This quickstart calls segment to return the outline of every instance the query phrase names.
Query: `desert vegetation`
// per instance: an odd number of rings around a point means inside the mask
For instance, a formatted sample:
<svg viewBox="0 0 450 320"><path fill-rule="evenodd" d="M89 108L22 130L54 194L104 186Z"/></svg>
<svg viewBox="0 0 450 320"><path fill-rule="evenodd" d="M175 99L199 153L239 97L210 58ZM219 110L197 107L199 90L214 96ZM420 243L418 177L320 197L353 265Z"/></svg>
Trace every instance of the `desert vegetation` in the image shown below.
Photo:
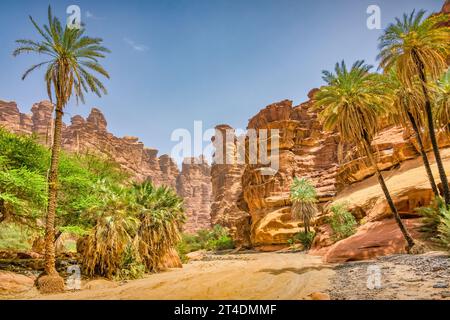
<svg viewBox="0 0 450 320"><path fill-rule="evenodd" d="M55 219L57 237L64 233L70 234L80 239L81 245L79 249L82 259L83 272L87 275L123 278L138 277L146 273L160 270L164 257L170 249L175 248L181 239L180 230L185 218L183 212L183 202L172 189L165 187L154 187L149 181L139 184L131 183L128 176L112 161L89 154L78 155L62 152L59 165L59 172L61 189L58 195L58 208ZM33 240L40 240L44 234L45 209L47 197L46 178L47 172L46 167L52 153L36 142L34 137L19 136L0 129L0 155L2 169L0 173L1 208L1 223L0 250L30 250Z"/></svg>
<svg viewBox="0 0 450 320"><path fill-rule="evenodd" d="M356 232L357 223L355 217L349 212L345 203L338 203L331 206L330 210L331 214L329 218L329 223L333 232L333 236L332 237L334 241L338 241L346 238L352 235Z"/></svg>
<svg viewBox="0 0 450 320"><path fill-rule="evenodd" d="M193 234L182 234L181 242L177 246L177 250L180 256L183 261L188 261L187 254L198 250L219 251L223 250L232 249L235 247L233 240L229 234L228 230L220 225L216 225L210 230L200 230Z"/></svg>

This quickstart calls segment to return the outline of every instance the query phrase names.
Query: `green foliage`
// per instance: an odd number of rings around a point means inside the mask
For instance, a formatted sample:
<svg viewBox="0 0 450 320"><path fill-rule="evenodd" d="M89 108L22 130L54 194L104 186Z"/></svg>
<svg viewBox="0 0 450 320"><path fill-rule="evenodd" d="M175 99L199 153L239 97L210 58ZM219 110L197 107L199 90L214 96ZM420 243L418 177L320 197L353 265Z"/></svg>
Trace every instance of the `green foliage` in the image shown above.
<svg viewBox="0 0 450 320"><path fill-rule="evenodd" d="M183 262L187 262L186 254L196 251L201 250L208 250L217 251L222 250L233 249L235 246L233 239L230 236L227 229L219 225L215 225L212 230L200 230L195 234L183 234L181 242L177 245L177 250Z"/></svg>
<svg viewBox="0 0 450 320"><path fill-rule="evenodd" d="M0 250L23 251L29 250L31 247L30 238L31 240L34 234L32 230L28 227L12 223L0 223Z"/></svg>
<svg viewBox="0 0 450 320"><path fill-rule="evenodd" d="M330 225L333 231L333 240L338 241L346 238L352 235L356 232L357 223L353 215L347 210L347 205L345 204L340 203L333 205L330 209L332 214L329 220Z"/></svg>
<svg viewBox="0 0 450 320"><path fill-rule="evenodd" d="M292 205L291 209L293 217L296 219L300 219L303 221L305 229L305 233L309 233L310 229L310 223L313 218L317 213L317 192L315 187L312 182L304 178L300 179L299 180L296 176L290 189L290 196L292 201Z"/></svg>
<svg viewBox="0 0 450 320"><path fill-rule="evenodd" d="M416 211L423 216L423 220L422 220L424 224L422 230L430 234L431 236L431 240L435 241L437 244L442 245L448 250L450 251L450 208L446 207L445 203L443 199L437 196L430 206L418 208Z"/></svg>
<svg viewBox="0 0 450 320"><path fill-rule="evenodd" d="M315 232L313 231L309 231L311 232L300 232L294 235L293 238L289 239L288 242L291 246L298 243L302 244L305 250L309 250L311 247L315 237Z"/></svg>
<svg viewBox="0 0 450 320"><path fill-rule="evenodd" d="M47 200L47 170L49 165L50 151L37 143L34 137L16 135L0 128L0 220L10 221L38 228L37 220L44 217ZM59 166L60 186L58 201L58 216L57 225L62 232L66 226L76 226L86 230L92 227L96 219L83 213L100 203L103 190L98 187L99 180L115 185L123 184L128 176L120 170L118 165L109 160L92 155L77 155L62 153Z"/></svg>
<svg viewBox="0 0 450 320"><path fill-rule="evenodd" d="M303 178L299 179L300 178L295 177L290 190L290 194L291 200L296 201L316 203L317 201L317 192L312 182L307 179Z"/></svg>
<svg viewBox="0 0 450 320"><path fill-rule="evenodd" d="M185 219L183 212L182 201L173 190L166 187L154 187L149 181L142 184L136 184L130 187L121 187L113 186L103 183L99 188L103 190L103 195L98 204L90 210L91 216L98 217L94 227L87 238L85 247L82 253L85 272L89 275L100 275L109 278L135 278L140 276L145 272L154 272L161 269L165 255L180 242L180 228Z"/></svg>

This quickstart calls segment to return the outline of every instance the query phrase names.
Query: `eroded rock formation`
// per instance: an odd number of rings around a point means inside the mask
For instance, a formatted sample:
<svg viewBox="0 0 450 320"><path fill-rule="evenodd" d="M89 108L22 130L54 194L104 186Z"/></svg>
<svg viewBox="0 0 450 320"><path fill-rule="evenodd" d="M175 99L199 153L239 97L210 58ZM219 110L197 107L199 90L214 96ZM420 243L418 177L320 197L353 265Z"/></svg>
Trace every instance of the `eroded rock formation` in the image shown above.
<svg viewBox="0 0 450 320"><path fill-rule="evenodd" d="M317 118L316 112L312 110L310 100L296 107L292 107L292 101L286 100L268 106L249 121L248 129L279 129L279 171L273 176L263 175L260 169L261 165L247 165L243 175L243 182L244 198L247 203L252 220L251 239L254 246L270 246L270 250L278 246L286 246L287 240L300 231L301 225L300 221L293 219L290 208L289 190L295 176L308 178L316 185L320 202L326 202L336 195L336 176L338 165L338 140L336 134L324 132Z"/></svg>
<svg viewBox="0 0 450 320"><path fill-rule="evenodd" d="M250 238L250 225L251 221L247 206L243 199L242 182L241 184L242 177L245 167L245 162L238 161L238 141L235 135L235 130L227 125L216 126L216 134L212 139L215 149L214 160L211 167L212 196L211 211L211 219L213 225L219 224L228 228L237 246L247 247L251 245Z"/></svg>
<svg viewBox="0 0 450 320"><path fill-rule="evenodd" d="M93 108L86 119L78 115L71 118L71 125L63 125L62 136L62 146L65 150L76 153L92 153L108 157L116 162L131 175L133 179L139 181L150 180L157 185L164 185L174 188L184 198L188 220L185 228L188 233L210 226L210 198L211 194L210 171L209 165L205 163L198 165L184 165L181 173L175 162L167 155L158 156L158 150L145 147L143 143L136 137L127 136L120 138L115 136L107 130L107 121L99 109ZM0 100L0 126L18 134L36 134L39 142L47 146L51 146L53 127L53 105L47 101L34 104L31 110L31 114L21 114L15 102L5 102Z"/></svg>
<svg viewBox="0 0 450 320"><path fill-rule="evenodd" d="M210 167L206 160L202 157L198 158L187 158L183 161L181 174L177 177L177 191L179 195L185 199L185 212L188 218L188 219L183 229L187 232L194 232L203 229L209 229L211 225L210 209L211 203L211 182Z"/></svg>

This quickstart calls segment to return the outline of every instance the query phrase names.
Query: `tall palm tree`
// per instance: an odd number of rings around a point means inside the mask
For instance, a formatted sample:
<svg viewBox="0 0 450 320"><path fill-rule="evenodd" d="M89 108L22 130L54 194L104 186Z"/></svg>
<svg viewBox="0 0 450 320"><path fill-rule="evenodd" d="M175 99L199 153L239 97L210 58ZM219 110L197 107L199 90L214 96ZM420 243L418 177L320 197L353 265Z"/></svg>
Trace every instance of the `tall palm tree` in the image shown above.
<svg viewBox="0 0 450 320"><path fill-rule="evenodd" d="M389 90L386 90L385 82L379 79L380 75L370 73L372 66L366 64L362 61L356 61L349 71L343 60L341 64L336 63L335 72L323 71L323 78L327 84L316 93L314 99L314 106L320 110L319 117L322 121L326 130L337 130L343 142L354 143L361 154L366 156L375 170L380 185L394 217L407 243L409 251L414 245L414 241L405 227L395 206L384 179L372 152L371 143L377 131L379 116L385 114L387 109L391 104Z"/></svg>
<svg viewBox="0 0 450 320"><path fill-rule="evenodd" d="M396 18L396 22L388 26L384 33L380 38L380 53L378 57L380 61L380 67L387 71L394 67L396 68L398 78L405 87L413 88L415 81L420 80L420 85L425 99L424 111L430 138L444 192L445 203L450 206L450 189L440 154L435 131L435 123L433 118L432 103L428 87L429 84L437 81L448 66L446 60L450 53L450 28L442 24L449 18L445 15L434 15L424 19L425 11L421 10L416 14L414 10L410 15L404 14L402 19Z"/></svg>
<svg viewBox="0 0 450 320"><path fill-rule="evenodd" d="M317 193L315 188L313 184L308 180L303 178L298 180L297 176L294 180L290 190L290 197L292 201L292 213L295 218L299 218L303 221L305 233L310 233L310 223L313 218L317 213Z"/></svg>
<svg viewBox="0 0 450 320"><path fill-rule="evenodd" d="M32 66L22 76L23 81L32 71L46 66L45 79L48 96L51 101L56 101L54 124L53 140L50 169L48 177L48 198L45 243L45 274L54 278L61 284L61 280L55 268L55 249L54 245L55 231L55 216L57 203L58 181L58 166L61 143L61 135L63 112L64 108L74 95L77 103L80 99L84 103L84 93L90 91L100 96L106 93L106 89L99 79L90 72L94 71L108 78L109 74L98 62L98 58L103 58L109 50L101 45L103 39L84 36L85 28L75 28L63 27L58 19L53 16L49 5L48 12L48 24L40 27L30 15L30 19L41 39L37 40L17 40L18 47L13 52L14 57L24 53L36 53L46 57L45 61ZM62 289L54 287L54 291Z"/></svg>
<svg viewBox="0 0 450 320"><path fill-rule="evenodd" d="M434 178L428 158L427 154L424 147L421 130L424 126L425 121L423 118L423 114L422 109L425 104L424 97L418 86L411 88L404 87L398 79L394 67L388 73L385 79L387 80L387 85L391 90L393 102L392 114L395 122L401 125L405 128L412 128L414 132L419 149L430 184L433 192L436 197L440 196L439 191Z"/></svg>

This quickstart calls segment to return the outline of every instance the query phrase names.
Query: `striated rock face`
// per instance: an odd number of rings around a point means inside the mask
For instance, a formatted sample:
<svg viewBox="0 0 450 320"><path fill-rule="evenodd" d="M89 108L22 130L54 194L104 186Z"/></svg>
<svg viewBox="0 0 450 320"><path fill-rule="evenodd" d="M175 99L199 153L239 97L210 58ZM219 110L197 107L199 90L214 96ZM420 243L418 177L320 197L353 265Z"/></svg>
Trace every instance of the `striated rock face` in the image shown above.
<svg viewBox="0 0 450 320"><path fill-rule="evenodd" d="M338 165L338 140L336 134L323 132L315 112L311 110L311 101L292 108L292 101L286 100L268 106L249 121L248 129L279 129L279 171L273 176L266 176L261 174L260 165L246 165L243 176L243 182L244 198L248 206L252 221L251 236L252 244L256 246L278 245L287 246L287 240L300 231L301 225L299 221L293 219L290 209L289 190L295 176L308 178L316 185L320 202L329 201L336 193L336 176Z"/></svg>
<svg viewBox="0 0 450 320"><path fill-rule="evenodd" d="M295 176L309 178L318 190L320 212L314 222L317 235L314 244L315 251L333 245L331 227L327 224L328 212L327 208L332 201L348 203L351 211L360 222L369 223L388 220L392 218L390 211L375 177L373 168L367 165L366 159L358 154L353 146L340 143L339 135L334 132L325 132L317 118L317 111L312 110L312 100L315 89L309 93L310 100L295 107L287 100L269 105L249 120L248 129L279 129L279 171L273 176L262 175L261 165L246 163L245 167L213 164L212 171L213 192L212 219L225 225L236 214L249 213L251 222L250 241L252 245L263 250L273 250L287 245L287 240L300 231L302 226L300 221L293 220L290 208L289 189ZM372 145L379 166L383 171L392 195L401 215L405 218L417 218L416 208L429 204L433 198L413 133L395 126L386 126L375 138ZM438 138L443 157L446 161L450 143L449 138L439 133ZM438 178L430 145L426 145L434 170L434 177ZM223 150L233 150L236 146L228 143ZM237 195L242 187L244 206ZM231 130L230 126L218 126L218 130ZM394 174L399 174L400 180L392 178ZM239 174L241 174L241 185L239 185ZM247 149L246 160L250 157ZM260 141L266 137L258 137Z"/></svg>
<svg viewBox="0 0 450 320"><path fill-rule="evenodd" d="M246 164L242 162L238 163L237 154L238 142L235 135L235 130L227 125L216 126L216 134L212 139L215 149L215 153L214 158L218 158L213 163L211 167L212 196L211 209L211 220L213 225L219 224L228 228L237 246L246 247L250 246L250 227L251 221L247 206L243 198L243 194L241 180Z"/></svg>
<svg viewBox="0 0 450 320"><path fill-rule="evenodd" d="M211 218L210 214L211 196L212 191L211 184L211 170L209 165L203 157L198 158L186 158L182 165L182 170L176 181L177 191L179 195L185 199L184 203L185 207L185 213L188 219L184 227L184 232L192 233L202 229L209 229L211 226Z"/></svg>
<svg viewBox="0 0 450 320"><path fill-rule="evenodd" d="M133 179L139 181L150 180L157 185L165 185L173 188L184 198L188 220L185 228L189 233L202 228L210 228L210 205L211 191L210 168L207 163L184 165L181 174L174 160L167 155L158 156L158 150L145 147L143 143L136 137L127 136L120 138L107 131L107 122L100 109L94 108L86 119L78 115L72 117L70 125L64 125L62 132L62 146L65 150L76 153L93 153L108 157L116 162L131 175ZM0 127L4 127L13 132L23 134L36 134L40 143L50 147L52 140L52 131L53 105L47 101L34 104L29 115L20 113L16 103L0 101Z"/></svg>

